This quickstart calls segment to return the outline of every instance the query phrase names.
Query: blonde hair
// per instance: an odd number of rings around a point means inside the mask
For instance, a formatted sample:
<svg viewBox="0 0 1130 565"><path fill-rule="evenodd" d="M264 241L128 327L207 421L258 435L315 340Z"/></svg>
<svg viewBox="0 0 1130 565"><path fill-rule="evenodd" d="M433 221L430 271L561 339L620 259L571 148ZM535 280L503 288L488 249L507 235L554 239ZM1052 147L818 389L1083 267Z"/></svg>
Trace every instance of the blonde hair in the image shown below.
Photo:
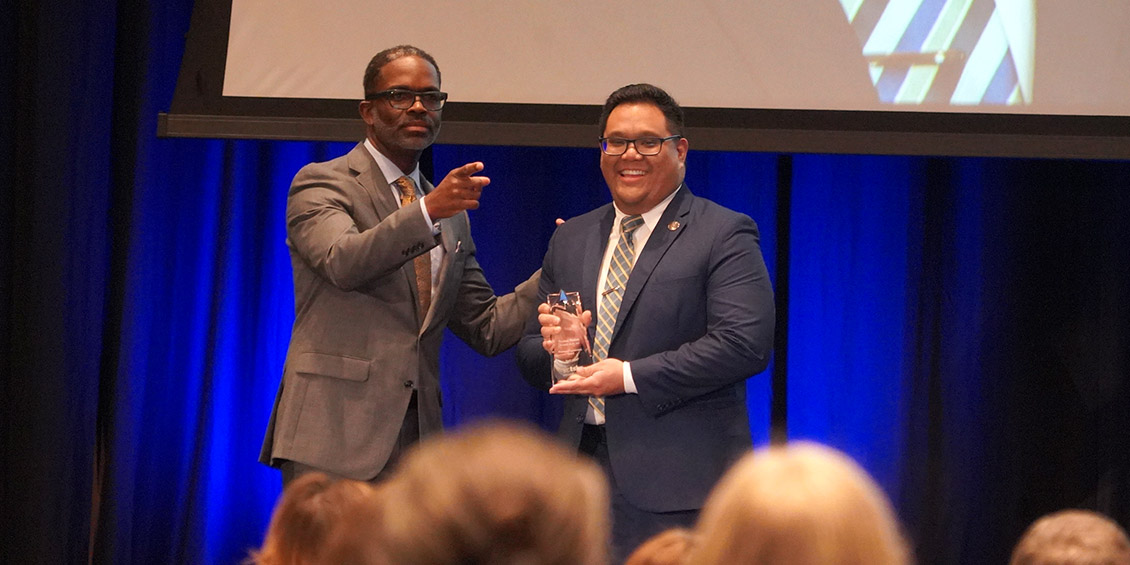
<svg viewBox="0 0 1130 565"><path fill-rule="evenodd" d="M1130 565L1130 543L1125 532L1119 525L1102 514L1084 510L1064 510L1039 518L1028 528L1014 549L1010 565Z"/></svg>
<svg viewBox="0 0 1130 565"><path fill-rule="evenodd" d="M256 565L303 565L319 562L329 541L337 529L361 508L375 505L377 494L371 485L359 481L331 479L319 471L303 475L288 485L277 503L262 545L244 562Z"/></svg>
<svg viewBox="0 0 1130 565"><path fill-rule="evenodd" d="M866 472L847 456L833 449L813 443L801 442L786 446L766 448L746 455L724 476L707 500L696 528L698 543L687 561L692 564L722 564L739 563L813 565L902 565L910 562L909 552L888 499Z"/></svg>
<svg viewBox="0 0 1130 565"><path fill-rule="evenodd" d="M539 431L507 423L491 423L422 442L402 460L401 467L386 484L382 531L382 550L391 564L524 564L599 565L607 562L608 494L604 475L592 461L584 460Z"/></svg>
<svg viewBox="0 0 1130 565"><path fill-rule="evenodd" d="M695 543L695 538L692 532L684 528L671 528L653 536L647 540L632 552L626 560L625 565L680 565L684 563L688 553Z"/></svg>

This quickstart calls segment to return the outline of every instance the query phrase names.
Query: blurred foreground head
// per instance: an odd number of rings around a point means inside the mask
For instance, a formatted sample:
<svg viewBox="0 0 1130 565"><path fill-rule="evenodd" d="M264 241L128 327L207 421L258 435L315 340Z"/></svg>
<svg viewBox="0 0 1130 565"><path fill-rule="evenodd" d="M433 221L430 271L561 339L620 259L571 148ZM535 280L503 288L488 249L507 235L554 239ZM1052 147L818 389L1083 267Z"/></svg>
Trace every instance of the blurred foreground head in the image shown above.
<svg viewBox="0 0 1130 565"><path fill-rule="evenodd" d="M633 551L626 560L625 565L682 565L695 542L694 534L689 530L682 528L673 528L663 531L650 538Z"/></svg>
<svg viewBox="0 0 1130 565"><path fill-rule="evenodd" d="M390 563L401 565L428 564L537 564L586 565L607 563L608 501L607 485L600 469L539 431L509 423L492 423L471 427L422 442L402 460L400 468L383 488L382 550Z"/></svg>
<svg viewBox="0 0 1130 565"><path fill-rule="evenodd" d="M1064 510L1040 518L1028 528L1014 549L1011 559L1011 565L1130 565L1130 543L1124 530L1112 520L1101 514L1083 510Z"/></svg>
<svg viewBox="0 0 1130 565"><path fill-rule="evenodd" d="M302 565L326 562L327 547L338 543L333 541L344 524L356 523L359 516L373 517L378 504L378 491L366 483L349 480L335 480L315 471L302 476L288 485L276 505L262 547L249 558L248 562L257 565Z"/></svg>
<svg viewBox="0 0 1130 565"><path fill-rule="evenodd" d="M688 559L691 564L723 564L740 563L806 565L902 565L910 562L909 552L890 504L886 497L866 472L847 456L833 449L813 443L800 442L756 451L745 456L728 471L708 498L696 527L697 542Z"/></svg>

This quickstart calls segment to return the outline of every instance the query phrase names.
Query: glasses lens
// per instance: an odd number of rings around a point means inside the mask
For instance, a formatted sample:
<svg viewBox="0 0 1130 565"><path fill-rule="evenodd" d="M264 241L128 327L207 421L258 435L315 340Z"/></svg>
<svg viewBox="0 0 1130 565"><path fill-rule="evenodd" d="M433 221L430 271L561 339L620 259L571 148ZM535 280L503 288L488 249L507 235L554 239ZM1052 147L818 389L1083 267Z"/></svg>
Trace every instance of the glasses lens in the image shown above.
<svg viewBox="0 0 1130 565"><path fill-rule="evenodd" d="M409 91L392 90L387 92L386 97L391 106L397 109L407 109L414 103L415 97L413 93Z"/></svg>
<svg viewBox="0 0 1130 565"><path fill-rule="evenodd" d="M419 98L421 104L426 110L435 111L442 108L447 97L446 93L435 91L418 92L403 90L390 90L382 93L393 108L401 110L409 110Z"/></svg>
<svg viewBox="0 0 1130 565"><path fill-rule="evenodd" d="M647 156L652 156L658 154L664 139L657 137L644 137L635 140L634 145L638 153Z"/></svg>
<svg viewBox="0 0 1130 565"><path fill-rule="evenodd" d="M432 111L440 109L443 105L446 98L446 94L441 92L423 92L418 95L421 102L425 109Z"/></svg>
<svg viewBox="0 0 1130 565"><path fill-rule="evenodd" d="M611 137L613 138L602 138L601 143L602 151L609 155L620 155L625 152L629 141L623 138Z"/></svg>

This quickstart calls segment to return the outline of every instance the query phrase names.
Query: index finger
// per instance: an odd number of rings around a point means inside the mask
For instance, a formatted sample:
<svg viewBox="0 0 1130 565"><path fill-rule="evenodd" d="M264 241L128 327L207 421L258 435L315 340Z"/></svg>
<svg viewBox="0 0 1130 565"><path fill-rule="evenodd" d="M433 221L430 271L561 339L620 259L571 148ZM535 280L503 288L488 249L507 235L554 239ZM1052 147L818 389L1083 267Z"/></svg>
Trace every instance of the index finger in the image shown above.
<svg viewBox="0 0 1130 565"><path fill-rule="evenodd" d="M483 170L484 166L482 162L472 162L456 168L451 171L451 173L460 176L469 177Z"/></svg>

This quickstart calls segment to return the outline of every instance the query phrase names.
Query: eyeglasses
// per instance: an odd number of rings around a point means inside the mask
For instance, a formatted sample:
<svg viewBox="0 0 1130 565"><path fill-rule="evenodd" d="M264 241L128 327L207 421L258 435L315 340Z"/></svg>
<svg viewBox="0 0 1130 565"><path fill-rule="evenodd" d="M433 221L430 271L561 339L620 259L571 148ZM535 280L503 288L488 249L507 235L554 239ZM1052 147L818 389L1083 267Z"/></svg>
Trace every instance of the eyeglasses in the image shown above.
<svg viewBox="0 0 1130 565"><path fill-rule="evenodd" d="M439 91L415 91L399 89L390 89L378 92L365 96L366 100L375 100L383 97L391 107L400 110L409 110L418 99L424 108L429 111L436 111L441 110L449 94Z"/></svg>
<svg viewBox="0 0 1130 565"><path fill-rule="evenodd" d="M644 156L652 156L657 155L661 152L662 145L665 141L682 138L681 134L663 137L650 136L633 139L628 139L617 137L603 137L599 139L601 149L606 155L613 156L618 156L624 154L630 144L634 146L637 153Z"/></svg>

